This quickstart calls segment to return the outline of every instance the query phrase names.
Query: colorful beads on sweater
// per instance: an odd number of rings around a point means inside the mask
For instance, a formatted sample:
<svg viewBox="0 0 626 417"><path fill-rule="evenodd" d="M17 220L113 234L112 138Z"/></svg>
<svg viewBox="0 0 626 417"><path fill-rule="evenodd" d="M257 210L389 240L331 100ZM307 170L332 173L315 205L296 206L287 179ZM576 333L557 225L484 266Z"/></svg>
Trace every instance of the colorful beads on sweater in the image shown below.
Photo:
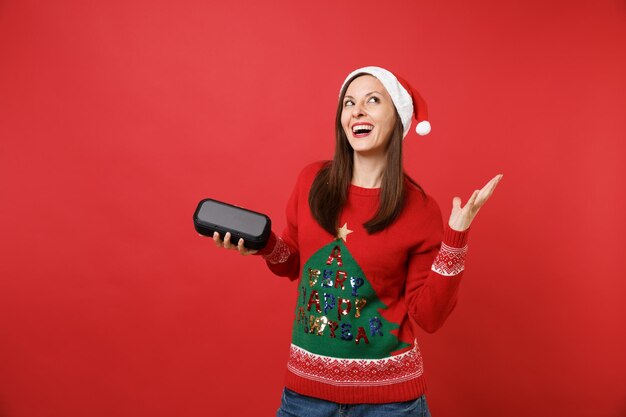
<svg viewBox="0 0 626 417"><path fill-rule="evenodd" d="M388 322L379 312L387 307L381 302L360 268L341 239L336 239L311 256L303 269L299 287L299 295L295 313L294 334L295 343L308 351L324 354L341 355L345 357L358 357L371 358L383 353L388 354L389 345L397 346L399 342L396 336L389 331L396 328L397 324Z"/></svg>

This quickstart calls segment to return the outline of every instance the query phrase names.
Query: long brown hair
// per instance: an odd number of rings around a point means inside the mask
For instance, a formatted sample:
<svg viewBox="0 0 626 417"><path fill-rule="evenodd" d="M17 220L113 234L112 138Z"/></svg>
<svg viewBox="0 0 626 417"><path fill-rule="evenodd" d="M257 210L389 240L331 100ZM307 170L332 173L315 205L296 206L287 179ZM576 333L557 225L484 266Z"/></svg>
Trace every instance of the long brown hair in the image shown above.
<svg viewBox="0 0 626 417"><path fill-rule="evenodd" d="M313 217L321 227L334 236L341 212L347 200L349 187L352 181L354 152L347 138L341 123L344 96L349 85L355 78L366 74L361 72L348 80L341 92L337 109L335 123L335 130L336 142L334 159L326 163L318 173L313 182L309 195L309 205ZM374 216L362 225L369 235L380 231L392 224L401 212L404 204L406 182L413 184L423 193L423 189L403 171L402 154L403 126L396 110L396 122L389 142L387 146L387 161L382 175L378 209Z"/></svg>

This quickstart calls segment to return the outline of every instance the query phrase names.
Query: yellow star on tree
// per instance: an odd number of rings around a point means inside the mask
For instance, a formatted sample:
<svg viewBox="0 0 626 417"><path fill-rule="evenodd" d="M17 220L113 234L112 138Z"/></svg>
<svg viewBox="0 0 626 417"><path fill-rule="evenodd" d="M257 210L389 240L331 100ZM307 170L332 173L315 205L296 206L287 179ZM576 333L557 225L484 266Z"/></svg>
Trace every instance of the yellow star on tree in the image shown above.
<svg viewBox="0 0 626 417"><path fill-rule="evenodd" d="M340 238L344 240L345 243L347 240L347 235L353 232L353 231L348 229L347 227L347 223L345 223L342 227L337 229L337 238Z"/></svg>

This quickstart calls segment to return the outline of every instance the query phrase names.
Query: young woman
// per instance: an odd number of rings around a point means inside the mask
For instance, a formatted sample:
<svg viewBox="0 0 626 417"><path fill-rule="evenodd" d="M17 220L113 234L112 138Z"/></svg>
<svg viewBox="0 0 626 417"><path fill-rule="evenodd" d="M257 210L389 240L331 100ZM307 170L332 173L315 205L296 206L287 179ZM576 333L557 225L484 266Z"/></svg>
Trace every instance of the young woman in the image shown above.
<svg viewBox="0 0 626 417"><path fill-rule="evenodd" d="M351 73L342 86L336 118L336 149L333 161L310 164L302 171L287 205L287 226L280 237L273 233L266 247L258 252L246 249L242 239L235 245L227 234L222 242L217 232L213 237L217 246L237 250L243 255L260 254L275 274L299 281L286 383L278 416L430 416L424 394L426 389L421 355L415 336L415 323L429 333L438 330L455 307L458 288L463 274L468 230L478 211L491 195L502 176L496 176L481 189L475 191L463 207L458 196L453 199L451 216L444 228L438 204L404 173L402 166L402 141L408 133L413 115L418 119L417 133L426 134L430 129L423 100L406 82L383 68L366 66Z"/></svg>

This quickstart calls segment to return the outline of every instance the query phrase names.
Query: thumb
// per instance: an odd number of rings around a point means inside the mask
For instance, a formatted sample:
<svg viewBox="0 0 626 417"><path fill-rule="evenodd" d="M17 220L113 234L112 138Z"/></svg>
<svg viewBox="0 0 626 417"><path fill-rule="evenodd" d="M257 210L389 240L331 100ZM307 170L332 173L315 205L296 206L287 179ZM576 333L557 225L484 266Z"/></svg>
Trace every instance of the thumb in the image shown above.
<svg viewBox="0 0 626 417"><path fill-rule="evenodd" d="M461 198L457 196L453 197L452 206L453 211L458 210L460 210L461 206Z"/></svg>

